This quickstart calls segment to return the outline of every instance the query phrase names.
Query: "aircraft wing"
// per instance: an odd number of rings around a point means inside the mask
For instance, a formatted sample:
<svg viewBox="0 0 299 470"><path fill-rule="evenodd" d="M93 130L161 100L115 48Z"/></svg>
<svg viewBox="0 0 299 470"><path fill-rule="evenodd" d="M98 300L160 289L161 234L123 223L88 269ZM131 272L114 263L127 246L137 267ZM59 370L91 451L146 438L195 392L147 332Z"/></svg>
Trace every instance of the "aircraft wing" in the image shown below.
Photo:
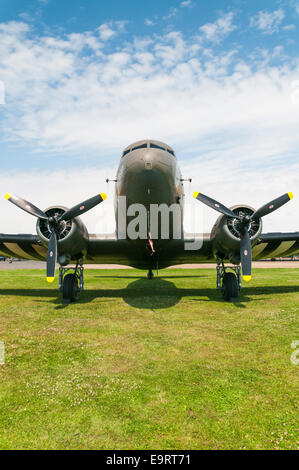
<svg viewBox="0 0 299 470"><path fill-rule="evenodd" d="M252 255L254 260L275 258L282 257L289 257L295 255L299 255L299 232L294 232L292 233L269 233L261 235L257 243L252 250ZM205 234L202 239L202 243L201 248L192 250L185 250L185 243L191 241L196 248L196 243L200 243L201 237L197 238L173 241L171 243L171 248L169 255L171 262L170 264L195 264L216 262L213 253L213 244L209 234Z"/></svg>
<svg viewBox="0 0 299 470"><path fill-rule="evenodd" d="M95 235L90 235L87 245L87 252L83 262L90 264L118 264L131 266L142 269L147 268L147 262L143 259L139 257L131 243L126 240L118 240L114 238ZM161 267L179 264L191 264L215 262L212 243L209 234L205 234L203 237L187 238L183 240L170 240L168 249L161 257ZM0 234L0 256L29 260L46 261L47 249L40 241L38 235L22 234ZM253 260L299 255L299 232L292 233L274 233L262 234L257 243L253 248ZM193 245L194 250L186 249L186 243Z"/></svg>
<svg viewBox="0 0 299 470"><path fill-rule="evenodd" d="M140 269L148 269L149 265L149 258L144 255L144 244L142 243L142 252L139 253L136 249L136 246L127 240L120 240L108 238L106 239L97 235L91 235L89 238L87 254L85 258L85 263L90 264L119 264L131 266ZM210 235L204 235L203 239L201 238L192 238L176 240L170 240L166 250L159 253L159 260L155 259L154 264L157 260L157 267L162 268L178 264L182 264L207 263L215 261L212 250ZM190 251L185 249L185 243L192 244L195 250Z"/></svg>
<svg viewBox="0 0 299 470"><path fill-rule="evenodd" d="M282 257L287 257L295 255L299 255L299 232L287 233L272 233L262 234L259 239L258 243L253 247L253 251L252 255L254 260L261 259L273 258Z"/></svg>
<svg viewBox="0 0 299 470"><path fill-rule="evenodd" d="M90 235L87 244L87 252L83 262L90 264L117 264L130 265L131 259L136 257L132 251L131 244L124 240L117 240L116 237L112 238L107 238L95 235ZM47 249L40 241L38 235L24 234L0 234L0 255L9 258L14 258L27 260L46 261L47 253Z"/></svg>
<svg viewBox="0 0 299 470"><path fill-rule="evenodd" d="M9 235L11 234L0 234L0 255L9 258L15 258L40 261L46 261L47 249L40 243L38 235L23 234Z"/></svg>
<svg viewBox="0 0 299 470"><path fill-rule="evenodd" d="M84 263L89 264L118 264L131 266L142 269L148 269L148 259L144 259L142 255L136 252L135 245L126 240L118 240L116 237L96 235L89 235L87 246L87 252L84 258ZM165 250L161 257L161 268L175 264L192 263L205 263L214 261L212 250L212 246L209 235L205 235L201 244L198 245L201 239L191 238L183 240L171 240L169 244L169 249ZM0 234L0 256L27 260L46 261L47 249L42 243L37 235L23 234ZM194 243L200 247L193 251L185 251L185 242L190 243Z"/></svg>
<svg viewBox="0 0 299 470"><path fill-rule="evenodd" d="M134 247L127 239L119 240L115 237L105 237L98 235L89 235L87 253L83 261L88 264L117 264L138 267L139 259ZM137 263L132 264L133 259Z"/></svg>
<svg viewBox="0 0 299 470"><path fill-rule="evenodd" d="M160 262L163 267L182 264L198 264L216 262L213 253L213 248L210 234L206 234L192 237L187 236L183 239L174 240L170 240L169 245L163 258L163 253L160 254Z"/></svg>

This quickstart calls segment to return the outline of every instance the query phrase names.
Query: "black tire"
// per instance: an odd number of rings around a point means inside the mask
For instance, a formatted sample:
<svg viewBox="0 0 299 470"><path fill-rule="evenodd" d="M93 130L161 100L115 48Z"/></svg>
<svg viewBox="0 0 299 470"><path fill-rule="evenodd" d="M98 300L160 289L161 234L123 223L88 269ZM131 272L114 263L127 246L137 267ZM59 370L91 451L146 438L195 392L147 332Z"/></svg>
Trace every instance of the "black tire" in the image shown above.
<svg viewBox="0 0 299 470"><path fill-rule="evenodd" d="M152 270L149 270L147 274L147 278L150 280L152 280L154 277L154 272L153 274Z"/></svg>
<svg viewBox="0 0 299 470"><path fill-rule="evenodd" d="M78 296L78 280L76 275L74 274L67 274L64 279L63 282L63 301L70 302L74 302L77 300Z"/></svg>
<svg viewBox="0 0 299 470"><path fill-rule="evenodd" d="M237 278L234 273L230 272L229 273L225 273L223 278L222 285L222 293L224 300L229 301L238 297L239 293L238 281Z"/></svg>

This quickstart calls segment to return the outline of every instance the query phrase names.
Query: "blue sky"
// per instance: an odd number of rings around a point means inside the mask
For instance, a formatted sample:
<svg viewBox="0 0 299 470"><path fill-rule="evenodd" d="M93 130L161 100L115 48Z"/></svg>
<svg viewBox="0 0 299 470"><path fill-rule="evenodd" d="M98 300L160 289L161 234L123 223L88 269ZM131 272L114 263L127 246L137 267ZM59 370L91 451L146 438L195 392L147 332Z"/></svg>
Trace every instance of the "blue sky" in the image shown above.
<svg viewBox="0 0 299 470"><path fill-rule="evenodd" d="M225 204L232 204L241 201L257 205L286 190L294 190L298 187L299 105L299 0L255 1L151 0L136 1L64 0L2 0L0 4L0 79L5 91L5 104L0 106L0 139L2 184L13 184L20 195L24 190L29 198L40 197L40 187L49 186L50 192L67 201L71 193L64 180L81 187L82 195L97 182L94 174L113 176L122 150L128 143L145 138L164 140L175 148L184 172L194 177L195 190L200 185L203 191L221 199L225 180ZM284 223L298 230L289 210L285 210ZM278 231L280 219L274 217L267 226ZM41 203L48 205L46 194ZM31 192L25 182L31 181ZM7 210L0 201L0 210ZM5 212L11 225L13 219ZM86 177L82 184L82 171Z"/></svg>
<svg viewBox="0 0 299 470"><path fill-rule="evenodd" d="M84 34L89 33L96 36L98 28L105 25L113 31L118 28L118 32L105 41L104 54L109 55L122 51L135 40L154 39L175 32L181 34L185 42L191 41L193 47L202 27L215 25L225 15L234 15L226 33L220 34L219 40L207 40L204 46L217 56L234 51L231 63L227 65L226 76L233 72L233 68L236 62L241 60L248 64L254 72L266 58L262 54L268 54L267 60L271 66L281 67L297 58L298 52L299 18L299 1L252 1L235 0L229 1L215 0L211 3L204 1L170 1L146 0L142 2L135 0L128 1L114 0L110 1L90 0L37 0L24 2L20 0L3 0L0 5L1 23L17 22L27 24L30 29L26 35L27 39L39 40L44 37L64 39L74 34ZM8 139L12 142L2 144L8 158L4 161L2 169L37 167L51 168L54 154L59 155L59 165L69 166L69 153L66 145L58 149L53 141L49 148L42 148L43 158L38 154L41 150L36 144L36 138L19 139L15 134ZM89 164L98 158L87 144L84 149L85 159L81 157L81 148L71 148L75 166L86 165L86 157ZM78 53L82 59L93 61L93 53L88 47ZM104 148L109 154L109 159L116 149L112 143L111 148ZM218 139L219 130L215 129L213 139ZM185 142L178 142L179 148L185 149ZM265 17L264 23L258 18L262 13ZM12 107L13 95L6 107ZM18 159L20 144L23 157ZM38 90L39 84L37 80L34 85ZM51 90L56 85L50 83ZM106 156L101 156L104 164ZM198 51L197 58L203 53ZM166 66L161 60L161 67ZM28 76L28 87L31 80ZM122 25L119 29L116 24Z"/></svg>

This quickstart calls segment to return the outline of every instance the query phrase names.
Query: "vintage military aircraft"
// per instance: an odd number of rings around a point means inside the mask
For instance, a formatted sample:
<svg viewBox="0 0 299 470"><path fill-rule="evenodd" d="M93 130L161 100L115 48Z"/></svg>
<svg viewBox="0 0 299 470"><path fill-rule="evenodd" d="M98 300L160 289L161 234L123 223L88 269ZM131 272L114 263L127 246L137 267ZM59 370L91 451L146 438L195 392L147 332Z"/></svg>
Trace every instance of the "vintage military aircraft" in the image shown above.
<svg viewBox="0 0 299 470"><path fill-rule="evenodd" d="M169 211L169 235L162 237L160 225L155 239L151 233L150 222L145 222L145 237L129 237L126 229L134 218L134 213L125 210L125 225L120 229L120 199L126 197L126 207L132 207L137 204L142 205L148 214L152 206L168 206L177 205L182 216L184 203L184 181L180 172L174 150L160 141L144 140L129 145L123 152L115 182L115 210L117 230L113 239L94 234L89 234L79 216L104 201L107 197L103 193L93 197L69 209L59 205L46 209L44 212L29 202L8 193L6 199L37 218L37 235L25 234L14 235L0 234L0 256L47 261L47 281L54 282L57 261L59 265L59 288L62 292L64 301L73 301L77 299L77 292L83 289L83 263L96 264L120 264L148 270L148 279L153 278L153 270L186 263L192 264L216 261L217 275L217 287L221 289L225 301L237 297L242 285L241 269L245 281L250 281L252 260L294 255L299 254L299 233L274 233L262 234L262 218L285 204L293 198L292 192L285 194L256 210L246 205L236 205L229 209L219 202L199 192L194 193L194 198L221 213L210 234L204 235L198 249L195 240L188 238L188 242L194 242L195 249L186 249L186 239L183 228L183 216L178 220Z"/></svg>

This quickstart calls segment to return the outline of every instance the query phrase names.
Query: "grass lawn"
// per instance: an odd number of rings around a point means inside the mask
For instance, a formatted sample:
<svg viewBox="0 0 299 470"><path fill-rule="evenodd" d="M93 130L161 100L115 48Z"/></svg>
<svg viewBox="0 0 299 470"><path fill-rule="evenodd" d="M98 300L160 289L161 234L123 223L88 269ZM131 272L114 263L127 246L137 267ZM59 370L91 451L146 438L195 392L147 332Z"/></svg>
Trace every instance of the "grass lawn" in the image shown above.
<svg viewBox="0 0 299 470"><path fill-rule="evenodd" d="M85 273L86 289L76 304L62 306L59 293L46 284L44 271L0 271L0 340L4 341L6 350L5 364L0 366L0 449L295 449L299 448L298 437L299 409L298 378L299 366L291 363L291 343L299 338L299 269L256 269L252 284L243 290L237 303L224 303L219 292L215 290L216 276L215 270L163 270L152 282L145 279L146 273L136 270L90 270Z"/></svg>

